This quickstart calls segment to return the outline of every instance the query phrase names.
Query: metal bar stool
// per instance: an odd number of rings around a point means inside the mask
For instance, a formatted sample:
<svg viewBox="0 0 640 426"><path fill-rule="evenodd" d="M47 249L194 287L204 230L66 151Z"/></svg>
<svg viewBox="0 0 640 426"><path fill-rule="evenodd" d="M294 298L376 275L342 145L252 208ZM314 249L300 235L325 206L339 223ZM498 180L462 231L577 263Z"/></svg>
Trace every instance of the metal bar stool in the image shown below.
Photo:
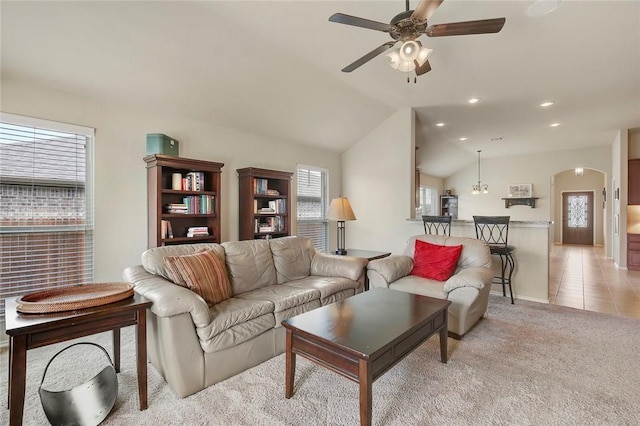
<svg viewBox="0 0 640 426"><path fill-rule="evenodd" d="M446 236L450 236L450 233L452 216L431 216L423 215L422 217L424 229L425 234L442 235Z"/></svg>
<svg viewBox="0 0 640 426"><path fill-rule="evenodd" d="M506 285L509 286L511 301L512 305L514 301L512 287L512 274L515 267L515 261L512 254L515 248L508 245L508 235L510 216L473 216L474 220L477 239L485 241L489 244L491 254L499 256L501 261L501 275L494 277L493 283L502 284L503 296L506 297Z"/></svg>

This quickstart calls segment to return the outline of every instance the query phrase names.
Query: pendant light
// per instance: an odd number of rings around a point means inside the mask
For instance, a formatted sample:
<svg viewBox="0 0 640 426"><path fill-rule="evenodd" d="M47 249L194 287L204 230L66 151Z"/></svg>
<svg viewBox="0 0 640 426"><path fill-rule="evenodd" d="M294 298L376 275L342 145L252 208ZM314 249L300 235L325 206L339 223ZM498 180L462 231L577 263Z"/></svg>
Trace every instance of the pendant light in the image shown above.
<svg viewBox="0 0 640 426"><path fill-rule="evenodd" d="M488 194L488 185L486 184L482 184L481 182L480 167L480 156L481 150L477 150L478 156L477 163L478 177L478 181L476 185L473 185L472 190L472 194L475 195L482 193L484 194Z"/></svg>

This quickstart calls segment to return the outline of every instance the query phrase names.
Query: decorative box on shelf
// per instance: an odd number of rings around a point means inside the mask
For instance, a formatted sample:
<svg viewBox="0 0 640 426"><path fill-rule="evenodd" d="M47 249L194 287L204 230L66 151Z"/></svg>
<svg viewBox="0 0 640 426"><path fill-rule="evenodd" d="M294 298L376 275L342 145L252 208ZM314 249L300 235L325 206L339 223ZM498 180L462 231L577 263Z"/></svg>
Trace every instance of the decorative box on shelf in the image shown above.
<svg viewBox="0 0 640 426"><path fill-rule="evenodd" d="M508 208L513 205L524 205L532 207L530 208L535 208L535 201L540 197L525 197L527 198L521 197L523 198L517 197L508 197L506 198L502 198L505 202L505 208Z"/></svg>

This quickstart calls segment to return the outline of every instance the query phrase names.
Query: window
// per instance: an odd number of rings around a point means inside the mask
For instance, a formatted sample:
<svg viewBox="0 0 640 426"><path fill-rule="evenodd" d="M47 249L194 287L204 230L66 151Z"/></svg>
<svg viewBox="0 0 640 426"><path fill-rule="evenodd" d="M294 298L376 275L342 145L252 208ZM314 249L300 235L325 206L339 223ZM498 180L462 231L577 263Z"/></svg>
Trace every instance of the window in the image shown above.
<svg viewBox="0 0 640 426"><path fill-rule="evenodd" d="M310 238L315 248L321 251L327 251L328 247L328 241L327 234L328 228L327 221L325 217L328 206L327 196L328 190L328 170L316 167L299 165L297 169L297 235Z"/></svg>
<svg viewBox="0 0 640 426"><path fill-rule="evenodd" d="M93 129L2 113L0 117L0 312L4 312L4 299L47 288L81 284L93 281L93 240L92 159Z"/></svg>
<svg viewBox="0 0 640 426"><path fill-rule="evenodd" d="M420 207L419 211L422 212L417 216L424 215L430 215L435 216L440 215L438 211L438 191L436 188L424 186L420 186Z"/></svg>

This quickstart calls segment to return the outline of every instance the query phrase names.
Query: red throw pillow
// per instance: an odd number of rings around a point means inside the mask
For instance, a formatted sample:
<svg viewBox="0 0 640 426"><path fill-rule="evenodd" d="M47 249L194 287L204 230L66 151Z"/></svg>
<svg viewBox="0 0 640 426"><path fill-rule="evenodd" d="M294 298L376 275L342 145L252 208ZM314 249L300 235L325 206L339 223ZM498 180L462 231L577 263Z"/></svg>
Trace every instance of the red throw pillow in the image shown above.
<svg viewBox="0 0 640 426"><path fill-rule="evenodd" d="M445 246L432 244L416 239L414 253L414 266L410 274L433 280L441 281L445 281L451 277L455 271L462 249L462 245L452 246Z"/></svg>

